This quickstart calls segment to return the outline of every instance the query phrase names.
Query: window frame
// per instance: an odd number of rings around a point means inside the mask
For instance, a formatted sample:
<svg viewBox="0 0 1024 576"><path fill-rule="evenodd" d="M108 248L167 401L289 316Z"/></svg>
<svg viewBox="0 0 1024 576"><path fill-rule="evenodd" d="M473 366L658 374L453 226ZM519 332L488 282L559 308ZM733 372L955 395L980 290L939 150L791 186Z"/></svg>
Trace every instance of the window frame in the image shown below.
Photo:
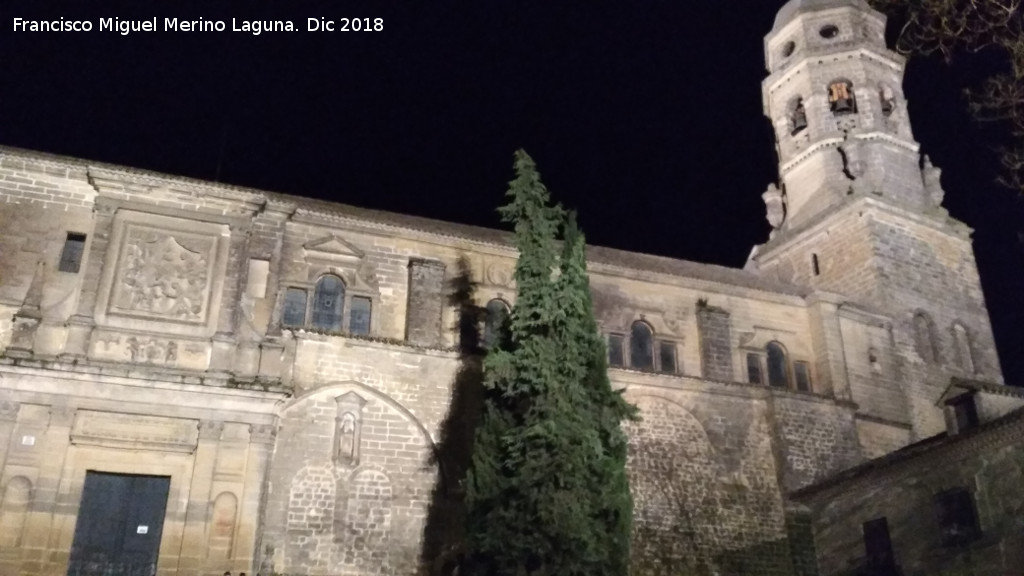
<svg viewBox="0 0 1024 576"><path fill-rule="evenodd" d="M610 332L606 334L606 344L608 351L608 366L615 368L628 368L629 366L626 351L626 342L629 340L627 336L618 332ZM616 365L612 363L611 351L613 348L612 338L618 338L619 340L617 347L618 348L620 363Z"/></svg>
<svg viewBox="0 0 1024 576"><path fill-rule="evenodd" d="M767 384L769 388L793 389L793 378L788 351L780 342L774 340L767 343L764 348L765 352L765 356ZM770 350L774 345L781 353L781 361L782 375L784 380L781 386L773 383L771 355Z"/></svg>
<svg viewBox="0 0 1024 576"><path fill-rule="evenodd" d="M856 114L858 113L858 106L853 82L845 78L838 78L829 82L826 87L826 92L828 96L829 109L833 116L842 116ZM850 109L838 109L838 102L848 100L850 104ZM840 85L845 85L842 91L846 98L841 98L833 88Z"/></svg>
<svg viewBox="0 0 1024 576"><path fill-rule="evenodd" d="M282 327L293 328L304 328L308 326L309 310L309 289L295 286L285 286L281 298L281 313L280 320ZM299 324L286 322L286 315L288 303L288 293L294 291L303 293L302 320Z"/></svg>
<svg viewBox="0 0 1024 576"><path fill-rule="evenodd" d="M862 532L865 550L865 560L869 568L875 570L892 570L896 568L895 553L888 524L887 517L883 516L862 523Z"/></svg>
<svg viewBox="0 0 1024 576"><path fill-rule="evenodd" d="M960 394L946 401L946 404L952 412L953 419L956 424L956 432L959 434L977 428L980 424L980 420L977 403L977 397L975 392L971 391Z"/></svg>
<svg viewBox="0 0 1024 576"><path fill-rule="evenodd" d="M941 546L945 548L962 547L981 538L982 530L976 502L973 494L967 487L956 487L934 494L933 503L938 527Z"/></svg>
<svg viewBox="0 0 1024 576"><path fill-rule="evenodd" d="M511 311L511 306L507 301L500 297L495 297L487 301L483 308L483 325L480 334L480 345L485 349L489 349L492 345L497 343L500 332L493 333L493 340L488 339L489 330L493 329L491 322L494 317L492 313L491 305L496 303L501 305L504 310L504 319L501 325L497 326L498 331L504 323L508 322Z"/></svg>
<svg viewBox="0 0 1024 576"><path fill-rule="evenodd" d="M634 321L630 326L628 351L628 364L630 368L641 371L652 372L656 371L656 343L655 333L652 326L643 319ZM638 326L645 330L648 341L650 366L642 367L635 365L634 356L635 347L634 345L636 333Z"/></svg>
<svg viewBox="0 0 1024 576"><path fill-rule="evenodd" d="M631 322L629 332L617 331L610 331L603 333L608 351L608 366L612 368L629 369L649 373L668 375L683 375L680 347L680 341L675 339L659 338L650 323L643 319ZM643 324L649 330L651 345L651 366L642 368L634 365L632 350L632 328L638 323ZM674 362L674 370L666 371L663 364L662 351L671 349ZM615 347L612 339L618 339L621 347L620 352L621 364L612 363L611 350Z"/></svg>
<svg viewBox="0 0 1024 576"><path fill-rule="evenodd" d="M60 272L72 274L78 274L85 260L88 235L83 233L71 232L67 232L58 263L57 269Z"/></svg>
<svg viewBox="0 0 1024 576"><path fill-rule="evenodd" d="M743 365L746 383L773 389L809 394L818 394L815 390L815 381L813 363L805 358L793 358L786 347L780 342L772 339L760 348L742 348L744 361ZM787 380L785 386L774 386L770 384L767 347L775 343L783 351L784 365ZM796 364L805 365L807 380L807 390L798 389L796 378ZM760 382L751 382L751 369L755 362L760 378Z"/></svg>
<svg viewBox="0 0 1024 576"><path fill-rule="evenodd" d="M377 312L379 308L379 299L372 293L364 289L355 288L345 275L332 269L317 274L312 281L289 282L282 285L279 291L280 309L280 327L290 329L299 329L351 336L372 336L376 333L377 319ZM324 328L313 325L312 316L317 284L326 276L334 276L340 280L344 292L341 305L341 312L340 327L336 330ZM292 289L305 291L307 297L303 325L284 324L284 311L285 299L287 291ZM364 298L370 303L369 331L365 334L352 332L351 327L352 300L357 298Z"/></svg>

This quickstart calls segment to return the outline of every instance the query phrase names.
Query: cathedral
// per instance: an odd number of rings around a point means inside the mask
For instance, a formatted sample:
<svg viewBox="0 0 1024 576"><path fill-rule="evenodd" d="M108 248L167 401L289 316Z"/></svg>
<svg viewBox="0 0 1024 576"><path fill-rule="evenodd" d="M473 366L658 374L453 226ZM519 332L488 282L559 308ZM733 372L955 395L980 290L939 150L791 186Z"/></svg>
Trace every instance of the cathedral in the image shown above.
<svg viewBox="0 0 1024 576"><path fill-rule="evenodd" d="M447 574L458 550L422 551L438 529L430 517L436 498L458 498L435 458L461 366L453 281L467 275L487 319L479 328L485 341L515 302L515 250L504 232L10 148L0 150L0 573L32 575L379 575ZM1003 382L967 226L947 215L938 168L918 151L902 90L904 58L886 47L884 17L861 0L789 0L763 42L768 74L762 85L764 109L776 132L779 178L762 194L773 231L742 270L592 246L588 253L595 318L607 340L610 379L640 411L641 420L627 424L634 500L638 573L653 574L683 557L709 575L939 574L974 562L971 574L1010 574L1024 564L1019 519L1024 512L1023 394Z"/></svg>

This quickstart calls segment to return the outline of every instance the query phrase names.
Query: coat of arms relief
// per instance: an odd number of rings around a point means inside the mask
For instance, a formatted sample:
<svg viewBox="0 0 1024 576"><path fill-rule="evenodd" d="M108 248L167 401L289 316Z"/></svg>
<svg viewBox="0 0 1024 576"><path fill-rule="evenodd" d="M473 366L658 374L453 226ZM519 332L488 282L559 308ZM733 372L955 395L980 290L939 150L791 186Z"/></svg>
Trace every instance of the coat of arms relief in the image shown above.
<svg viewBox="0 0 1024 576"><path fill-rule="evenodd" d="M215 240L211 238L136 227L131 227L125 241L121 270L121 278L112 307L115 311L167 318L192 322L204 320L204 312L210 278L210 256Z"/></svg>

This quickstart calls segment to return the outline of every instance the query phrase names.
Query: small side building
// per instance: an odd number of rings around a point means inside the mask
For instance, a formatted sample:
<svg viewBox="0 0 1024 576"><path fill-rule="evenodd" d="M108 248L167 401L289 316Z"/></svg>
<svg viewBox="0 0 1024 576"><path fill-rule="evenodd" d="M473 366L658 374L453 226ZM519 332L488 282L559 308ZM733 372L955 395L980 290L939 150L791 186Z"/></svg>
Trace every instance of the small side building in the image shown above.
<svg viewBox="0 0 1024 576"><path fill-rule="evenodd" d="M955 378L940 399L948 422L946 431L792 493L791 500L806 507L812 518L820 576L933 576L944 575L1003 576L1024 574L1024 390Z"/></svg>

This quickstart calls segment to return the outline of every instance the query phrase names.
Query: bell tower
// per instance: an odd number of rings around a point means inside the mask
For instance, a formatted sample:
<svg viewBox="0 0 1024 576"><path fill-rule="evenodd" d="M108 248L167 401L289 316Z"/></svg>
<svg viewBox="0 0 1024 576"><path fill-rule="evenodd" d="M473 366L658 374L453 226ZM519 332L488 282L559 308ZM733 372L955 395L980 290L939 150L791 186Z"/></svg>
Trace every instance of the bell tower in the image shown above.
<svg viewBox="0 0 1024 576"><path fill-rule="evenodd" d="M935 404L953 376L1000 382L1002 378L970 240L971 229L945 212L939 170L919 154L919 144L914 140L902 87L905 59L885 46L885 17L871 8L865 0L790 0L779 12L764 45L769 75L762 84L764 111L775 128L780 178L763 195L772 229L768 242L754 248L746 268L816 289L839 294L892 318L891 334L898 380L903 384L910 409L906 422L914 439L930 436L944 429L943 410Z"/></svg>

